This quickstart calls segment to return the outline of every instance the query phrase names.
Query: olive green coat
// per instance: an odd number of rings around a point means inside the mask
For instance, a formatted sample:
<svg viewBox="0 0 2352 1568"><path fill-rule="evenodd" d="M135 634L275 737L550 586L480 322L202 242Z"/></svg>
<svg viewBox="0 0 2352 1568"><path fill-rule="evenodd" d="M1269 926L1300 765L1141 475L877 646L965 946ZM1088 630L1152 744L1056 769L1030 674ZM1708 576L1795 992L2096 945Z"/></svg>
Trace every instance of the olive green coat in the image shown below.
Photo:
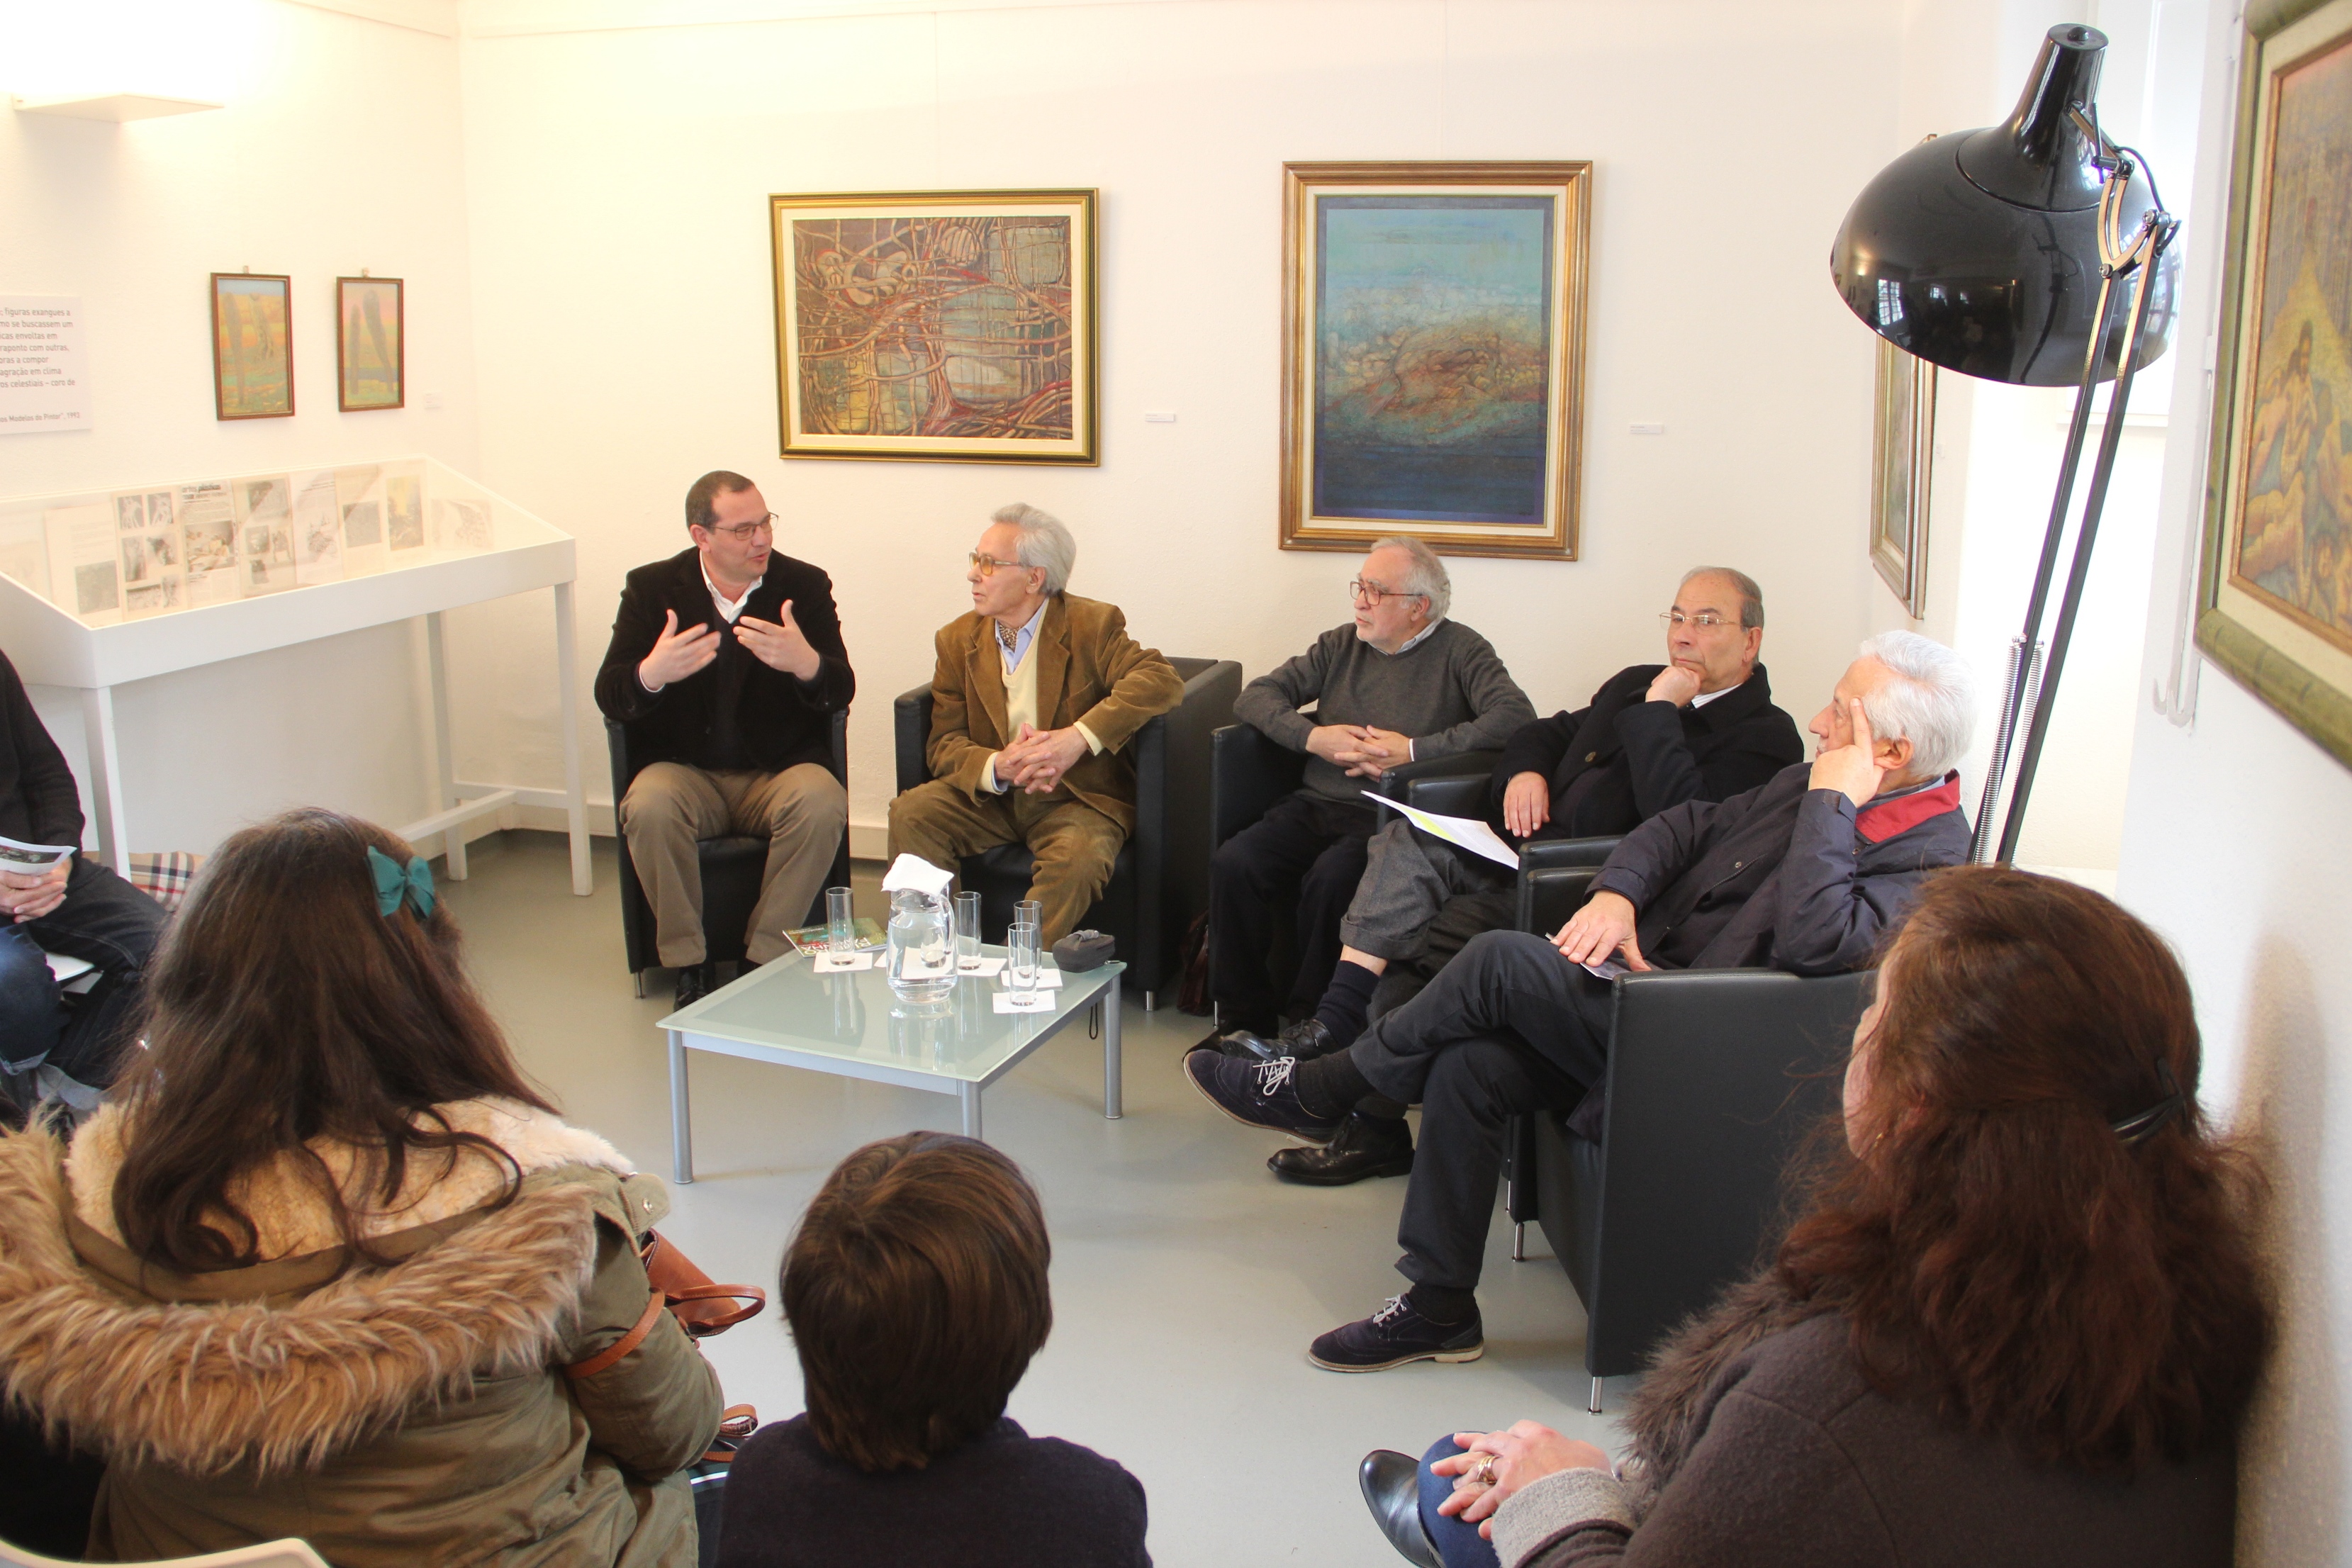
<svg viewBox="0 0 2352 1568"><path fill-rule="evenodd" d="M242 1205L257 1219L269 1262L202 1276L142 1266L113 1233L110 1194L123 1130L112 1107L81 1131L68 1159L54 1138L38 1131L0 1139L0 1373L8 1393L108 1461L89 1543L92 1561L168 1558L297 1535L339 1568L467 1564L692 1568L697 1541L683 1469L709 1447L722 1405L714 1373L667 1311L635 1350L606 1371L575 1381L561 1370L617 1341L641 1319L651 1295L634 1242L667 1210L659 1181L634 1174L604 1141L526 1108L492 1101L442 1108L457 1124L491 1135L524 1170L521 1192L504 1208L480 1201L498 1183L478 1155L437 1184L414 1181L364 1231L390 1266L354 1261L340 1245L285 1253L272 1238L321 1239L320 1222L294 1184L258 1176ZM326 1152L340 1178L352 1161Z"/></svg>

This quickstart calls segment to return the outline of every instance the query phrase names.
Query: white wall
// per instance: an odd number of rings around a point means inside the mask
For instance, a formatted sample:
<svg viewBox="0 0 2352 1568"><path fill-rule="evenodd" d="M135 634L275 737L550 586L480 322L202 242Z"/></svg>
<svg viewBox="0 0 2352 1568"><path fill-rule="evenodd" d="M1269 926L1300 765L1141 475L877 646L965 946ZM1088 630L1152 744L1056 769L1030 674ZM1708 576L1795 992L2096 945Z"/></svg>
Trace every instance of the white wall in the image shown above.
<svg viewBox="0 0 2352 1568"><path fill-rule="evenodd" d="M2183 360L2170 411L2176 437L2163 488L2128 803L2124 815L2120 896L2179 949L2196 993L2206 1050L2205 1102L2221 1119L2256 1142L2274 1188L2270 1239L2283 1312L2281 1346L2267 1376L2242 1468L2241 1562L2254 1566L2352 1563L2346 1500L2352 1495L2352 1460L2343 1433L2352 1401L2352 1114L2344 1080L2347 1018L2352 1018L2352 947L2338 891L2352 876L2352 773L2216 668L2197 678L2193 727L2177 727L2148 702L2151 692L2171 689L2179 591L2201 520L2204 469L2201 436L2211 391L2197 358L2214 325L2221 236L2216 223L2189 236ZM2216 5L2207 45L2198 179L2218 199L2234 114L2235 17Z"/></svg>
<svg viewBox="0 0 2352 1568"><path fill-rule="evenodd" d="M342 462L421 450L467 472L477 468L471 301L462 181L456 38L276 0L98 0L68 5L0 4L0 91L33 96L128 89L226 101L226 109L124 125L0 112L0 292L79 294L86 307L96 416L90 431L0 437L0 494L35 494ZM302 801L332 805L400 824L432 810L421 664L410 627L392 626L119 689L118 726L136 849L208 847L241 823ZM246 268L292 276L296 416L221 424L212 415L207 274ZM336 411L332 279L362 270L406 279L408 409L343 415ZM71 693L37 689L35 702L79 771L82 761L79 705ZM438 412L419 406L424 390L441 394Z"/></svg>
<svg viewBox="0 0 2352 1568"><path fill-rule="evenodd" d="M1081 539L1076 591L1122 603L1139 637L1171 653L1234 657L1255 676L1344 617L1349 558L1276 550L1280 163L1288 159L1591 158L1596 167L1582 559L1573 564L1455 561L1457 615L1494 640L1542 710L1580 701L1607 674L1659 648L1655 616L1686 564L1728 561L1761 579L1771 612L1765 653L1785 707L1809 718L1864 630L1871 338L1835 299L1824 265L1830 236L1893 133L1896 14L1885 0L1633 5L1615 0L1202 0L546 32L551 6L472 5L464 67L485 481L581 537L584 658L593 666L624 571L684 545L679 500L693 477L714 466L751 474L787 521L781 547L832 572L862 690L853 722L853 818L878 825L890 786L888 699L929 678L929 632L965 607L960 560L993 507L1021 498L1061 512ZM1090 469L779 459L765 196L774 191L1092 185L1103 189L1104 464ZM550 769L530 640L489 625L466 647L520 696L509 723L476 726L467 775L540 784ZM592 12L601 26L657 9L610 0ZM1664 421L1664 438L1630 436L1633 421ZM1144 425L1145 408L1178 411L1176 425Z"/></svg>

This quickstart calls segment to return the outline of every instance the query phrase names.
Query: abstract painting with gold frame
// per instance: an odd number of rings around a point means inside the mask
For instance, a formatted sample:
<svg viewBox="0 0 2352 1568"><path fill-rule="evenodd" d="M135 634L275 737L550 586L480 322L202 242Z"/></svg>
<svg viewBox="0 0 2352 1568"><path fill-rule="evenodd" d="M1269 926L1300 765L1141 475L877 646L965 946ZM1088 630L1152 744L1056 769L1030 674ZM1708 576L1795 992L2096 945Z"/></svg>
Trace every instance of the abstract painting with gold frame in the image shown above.
<svg viewBox="0 0 2352 1568"><path fill-rule="evenodd" d="M1870 557L1880 577L1913 618L1924 616L1936 404L1936 366L1879 338L1875 376L1873 505L1870 526Z"/></svg>
<svg viewBox="0 0 2352 1568"><path fill-rule="evenodd" d="M2246 14L2208 494L2199 646L2222 668L2342 761L2352 764L2352 0L2255 0Z"/></svg>
<svg viewBox="0 0 2352 1568"><path fill-rule="evenodd" d="M295 412L289 308L290 279L287 275L211 274L211 310L216 418L225 420L289 416Z"/></svg>
<svg viewBox="0 0 2352 1568"><path fill-rule="evenodd" d="M1443 554L1574 559L1577 552L1591 163L1291 163L1285 165L1282 453L1279 540L1282 549L1356 551L1382 535L1414 535Z"/></svg>
<svg viewBox="0 0 2352 1568"><path fill-rule="evenodd" d="M339 410L347 412L402 408L404 405L404 280L362 276L336 279L338 347Z"/></svg>
<svg viewBox="0 0 2352 1568"><path fill-rule="evenodd" d="M772 195L770 199L782 450L784 457L1086 464L1097 463L1096 193L1093 189Z"/></svg>

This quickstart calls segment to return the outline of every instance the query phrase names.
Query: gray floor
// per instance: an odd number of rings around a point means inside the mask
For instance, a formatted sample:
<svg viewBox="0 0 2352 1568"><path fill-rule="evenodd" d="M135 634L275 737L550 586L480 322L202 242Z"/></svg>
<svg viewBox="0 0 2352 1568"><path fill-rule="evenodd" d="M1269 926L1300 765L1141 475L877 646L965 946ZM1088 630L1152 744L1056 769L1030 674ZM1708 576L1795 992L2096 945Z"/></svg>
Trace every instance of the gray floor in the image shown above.
<svg viewBox="0 0 2352 1568"><path fill-rule="evenodd" d="M1043 1193L1055 1242L1055 1332L1013 1398L1010 1413L1031 1431L1080 1442L1123 1462L1148 1489L1153 1560L1166 1568L1229 1563L1374 1564L1399 1563L1375 1531L1355 1489L1355 1463L1377 1446L1416 1452L1443 1432L1532 1418L1614 1448L1613 1419L1585 1414L1581 1309L1536 1234L1528 1264L1508 1261L1508 1226L1496 1217L1482 1297L1488 1346L1481 1362L1349 1376L1316 1370L1303 1353L1316 1333L1370 1311L1403 1284L1392 1268L1400 1179L1326 1191L1278 1184L1262 1163L1282 1141L1225 1121L1181 1081L1177 1062L1204 1022L1167 1008L1148 1016L1134 997L1125 1010L1125 1119L1101 1117L1099 1049L1079 1027L1066 1031L987 1093L989 1139L1021 1163ZM624 966L611 840L598 840L595 895L572 897L561 837L512 832L476 842L469 880L442 885L466 931L474 972L527 1067L573 1121L603 1132L648 1171L669 1172L667 1069L656 1021L670 1009L666 984L638 1001ZM787 1229L832 1164L863 1142L914 1128L957 1128L953 1099L699 1054L694 1059L698 1182L678 1190L667 1233L715 1278L772 1284ZM798 1370L782 1323L772 1317L743 1324L708 1345L731 1401L755 1403L767 1421L798 1411ZM879 912L873 869L861 867L860 912Z"/></svg>

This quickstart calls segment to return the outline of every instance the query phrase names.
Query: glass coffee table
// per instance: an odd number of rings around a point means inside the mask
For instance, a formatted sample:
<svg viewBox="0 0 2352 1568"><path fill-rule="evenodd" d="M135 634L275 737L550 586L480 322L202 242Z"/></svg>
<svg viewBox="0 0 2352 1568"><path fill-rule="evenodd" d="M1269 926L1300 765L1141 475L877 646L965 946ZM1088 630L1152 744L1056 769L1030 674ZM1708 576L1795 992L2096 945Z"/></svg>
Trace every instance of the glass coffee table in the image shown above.
<svg viewBox="0 0 2352 1568"><path fill-rule="evenodd" d="M669 1052L675 1178L681 1184L693 1182L688 1053L699 1050L956 1096L960 1102L963 1134L982 1137L981 1093L1083 1013L1098 1024L1104 1048L1104 1116L1121 1117L1120 980L1124 965L1114 960L1087 972L1064 973L1051 1011L998 1015L991 999L1002 987L993 976L961 976L946 1002L928 1007L899 1002L880 968L837 973L816 973L810 957L796 956L770 963L661 1020ZM991 946L985 954L1002 958L1004 950Z"/></svg>

